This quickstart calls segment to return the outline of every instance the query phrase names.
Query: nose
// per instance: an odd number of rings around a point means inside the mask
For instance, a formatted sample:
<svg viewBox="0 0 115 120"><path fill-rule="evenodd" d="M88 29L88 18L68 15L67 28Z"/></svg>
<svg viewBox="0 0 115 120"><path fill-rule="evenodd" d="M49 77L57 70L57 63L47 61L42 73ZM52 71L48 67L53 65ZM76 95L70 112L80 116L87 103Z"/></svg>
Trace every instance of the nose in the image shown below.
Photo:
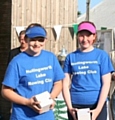
<svg viewBox="0 0 115 120"><path fill-rule="evenodd" d="M22 39L21 38L20 43L24 43L25 41L26 40Z"/></svg>
<svg viewBox="0 0 115 120"><path fill-rule="evenodd" d="M85 34L83 38L85 42L87 40L87 36Z"/></svg>
<svg viewBox="0 0 115 120"><path fill-rule="evenodd" d="M36 46L39 42L38 40L35 40L35 41Z"/></svg>

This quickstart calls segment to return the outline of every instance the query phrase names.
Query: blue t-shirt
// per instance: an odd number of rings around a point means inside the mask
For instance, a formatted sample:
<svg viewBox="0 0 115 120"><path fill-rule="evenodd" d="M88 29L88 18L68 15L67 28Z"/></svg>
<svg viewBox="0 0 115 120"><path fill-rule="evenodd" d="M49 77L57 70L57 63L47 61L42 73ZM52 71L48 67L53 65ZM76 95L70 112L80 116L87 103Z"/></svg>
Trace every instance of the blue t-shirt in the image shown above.
<svg viewBox="0 0 115 120"><path fill-rule="evenodd" d="M64 78L64 74L62 69L56 57L53 53L43 50L42 50L40 55L36 56L33 56L29 55L26 53L25 52L21 53L15 57L13 59L9 64L8 68L7 68L5 76L3 81L2 84L10 87L13 88L16 93L26 98L30 98L35 95L41 93L45 91L51 92L53 87L53 84L58 81L63 79ZM13 107L12 111L11 120L49 120L50 117L50 120L54 120L54 118L53 111L51 110L45 113L39 115L39 114L35 112L30 108L26 106L13 103Z"/></svg>
<svg viewBox="0 0 115 120"><path fill-rule="evenodd" d="M82 52L79 50L76 51L69 54L66 58L64 66L64 72L72 75L72 82L70 90L72 104L82 104L80 105L94 104L98 102L99 97L102 86L102 76L108 73L110 73L115 70L114 69L110 59L108 55L105 51L98 49L94 48L92 51L88 52Z"/></svg>

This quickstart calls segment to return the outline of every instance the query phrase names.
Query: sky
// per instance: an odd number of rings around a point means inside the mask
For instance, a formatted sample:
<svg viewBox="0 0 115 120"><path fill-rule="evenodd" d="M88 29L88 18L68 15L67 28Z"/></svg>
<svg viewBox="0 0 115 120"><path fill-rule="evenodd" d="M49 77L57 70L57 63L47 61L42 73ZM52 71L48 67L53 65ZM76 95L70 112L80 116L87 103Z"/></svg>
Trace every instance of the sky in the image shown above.
<svg viewBox="0 0 115 120"><path fill-rule="evenodd" d="M80 13L82 14L86 12L86 1L88 0L78 0L78 11L82 12ZM104 0L90 0L90 9L102 1Z"/></svg>

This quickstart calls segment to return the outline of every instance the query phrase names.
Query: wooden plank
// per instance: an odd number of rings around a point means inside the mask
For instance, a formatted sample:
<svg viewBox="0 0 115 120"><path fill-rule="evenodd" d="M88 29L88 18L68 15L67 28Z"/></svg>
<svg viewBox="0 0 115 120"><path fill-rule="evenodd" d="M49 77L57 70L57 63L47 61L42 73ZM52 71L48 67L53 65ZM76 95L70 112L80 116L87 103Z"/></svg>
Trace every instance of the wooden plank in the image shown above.
<svg viewBox="0 0 115 120"><path fill-rule="evenodd" d="M52 45L53 41L51 38L51 29L52 31L51 24L51 13L50 15L51 11L51 1L46 0L46 17L45 15L46 19L45 23L46 21L45 28L47 31L47 42L45 48L46 50L53 51L52 49ZM50 27L47 27L48 26Z"/></svg>
<svg viewBox="0 0 115 120"><path fill-rule="evenodd" d="M37 18L36 17L37 20L35 21L42 24L42 6L41 8L42 4L42 1L41 0L37 0L36 3L37 7L36 5L36 10Z"/></svg>
<svg viewBox="0 0 115 120"><path fill-rule="evenodd" d="M13 6L12 11L13 11L12 18L13 22L12 20L12 28L13 36L13 41L11 37L12 43L11 44L11 48L13 48L17 47L17 40L16 42L17 38L15 28L13 26L15 26L17 23L17 18L16 20L17 16L17 10L18 0L13 0L12 2Z"/></svg>
<svg viewBox="0 0 115 120"><path fill-rule="evenodd" d="M26 5L27 7L26 11L27 13L26 18L27 16L27 25L31 23L32 21L31 17L32 19L32 11L31 13L32 9L31 7L32 3L32 0L28 0L28 3L30 3Z"/></svg>
<svg viewBox="0 0 115 120"><path fill-rule="evenodd" d="M68 52L68 47L71 48L71 46L67 44L69 43L67 41L71 40L70 39L68 31L69 33L68 28L68 26L70 25L66 26L63 28L64 34L64 38L63 43L62 42L61 48L62 50L62 44L64 46L64 47ZM68 5L69 7L69 1L68 0L64 0L64 24L69 24L69 20L68 13L69 9ZM67 35L67 33L68 33L68 34Z"/></svg>
<svg viewBox="0 0 115 120"><path fill-rule="evenodd" d="M55 17L54 20L55 18L55 24L58 25L59 23L59 11L60 7L59 4L59 0L55 0L55 15L54 13Z"/></svg>
<svg viewBox="0 0 115 120"><path fill-rule="evenodd" d="M50 18L51 17L50 21L51 19L50 24L51 28L50 26L51 32L50 37L52 38L50 38L52 42L51 46L52 44L52 50L56 55L56 41L54 35L53 31L54 33L53 29L54 23L53 24L54 14L55 16L54 11L54 0L51 0L50 5L51 3L51 9L50 7L51 11L51 12Z"/></svg>
<svg viewBox="0 0 115 120"><path fill-rule="evenodd" d="M17 19L16 24L17 26L21 26L22 22L22 0L18 0L17 9L17 17L16 21Z"/></svg>
<svg viewBox="0 0 115 120"><path fill-rule="evenodd" d="M44 27L45 23L46 13L46 0L42 0L41 12L42 14L42 24Z"/></svg>
<svg viewBox="0 0 115 120"><path fill-rule="evenodd" d="M37 18L36 15L36 8L37 8L36 4L36 0L32 0L31 9L31 22L35 23Z"/></svg>
<svg viewBox="0 0 115 120"><path fill-rule="evenodd" d="M26 23L25 19L26 20L25 14L27 13L25 13L26 9L25 3L26 5L25 1L27 0L23 0L21 1L22 5L21 15L22 17L21 24L23 27Z"/></svg>

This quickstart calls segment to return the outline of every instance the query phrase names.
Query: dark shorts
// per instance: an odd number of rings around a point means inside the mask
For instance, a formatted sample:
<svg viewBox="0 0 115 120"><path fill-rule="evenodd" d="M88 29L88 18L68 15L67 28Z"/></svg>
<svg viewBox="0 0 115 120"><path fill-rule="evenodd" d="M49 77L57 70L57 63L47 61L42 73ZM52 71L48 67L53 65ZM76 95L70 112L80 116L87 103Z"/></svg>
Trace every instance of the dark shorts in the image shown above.
<svg viewBox="0 0 115 120"><path fill-rule="evenodd" d="M106 120L107 118L107 108L106 103L105 103L101 111L96 120ZM95 109L97 105L97 104L93 105L73 105L72 104L73 108L79 108L77 109L86 108L90 108L90 110ZM70 111L67 111L68 115L68 120L74 120L69 112Z"/></svg>

